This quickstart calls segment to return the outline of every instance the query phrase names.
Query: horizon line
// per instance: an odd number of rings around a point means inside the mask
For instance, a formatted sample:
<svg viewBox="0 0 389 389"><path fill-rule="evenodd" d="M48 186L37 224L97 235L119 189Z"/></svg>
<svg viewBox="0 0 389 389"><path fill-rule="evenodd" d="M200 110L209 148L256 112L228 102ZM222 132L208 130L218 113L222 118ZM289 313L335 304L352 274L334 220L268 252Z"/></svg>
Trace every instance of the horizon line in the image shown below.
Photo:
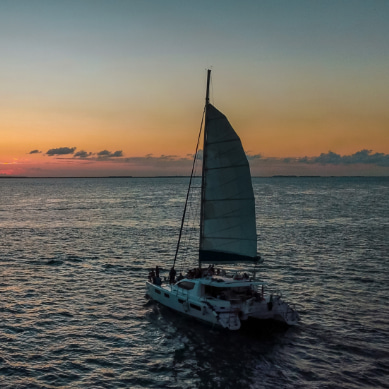
<svg viewBox="0 0 389 389"><path fill-rule="evenodd" d="M128 175L118 176L57 176L24 176L4 175L0 175L0 179L70 179L68 178L75 179L114 178L131 178L135 179L150 178L190 178L190 175L171 175L149 176L132 176ZM252 178L389 178L389 175L325 175L274 175L270 176L252 176Z"/></svg>

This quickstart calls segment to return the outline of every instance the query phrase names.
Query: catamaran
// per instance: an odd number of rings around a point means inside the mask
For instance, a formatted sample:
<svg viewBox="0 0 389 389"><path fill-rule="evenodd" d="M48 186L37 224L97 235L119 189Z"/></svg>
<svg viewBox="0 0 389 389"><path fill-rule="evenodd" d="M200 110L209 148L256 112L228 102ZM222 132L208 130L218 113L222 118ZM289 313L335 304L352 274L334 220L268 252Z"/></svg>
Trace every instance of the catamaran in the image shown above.
<svg viewBox="0 0 389 389"><path fill-rule="evenodd" d="M150 273L146 286L146 293L152 299L178 312L229 330L239 330L244 322L250 320L271 320L290 325L298 324L299 317L297 311L284 301L279 294L265 294L265 283L256 279L255 275L250 277L247 273L228 274L220 265L248 263L256 265L262 262L257 253L257 243L255 201L249 165L248 161L239 137L230 124L227 118L209 102L209 91L211 70L208 70L204 113L203 146L201 185L200 230L198 257L198 266L189 270L186 275L176 276L176 261L180 246L189 196L193 180L195 163L198 158L202 125L200 129L178 241L169 279L162 283L159 274Z"/></svg>

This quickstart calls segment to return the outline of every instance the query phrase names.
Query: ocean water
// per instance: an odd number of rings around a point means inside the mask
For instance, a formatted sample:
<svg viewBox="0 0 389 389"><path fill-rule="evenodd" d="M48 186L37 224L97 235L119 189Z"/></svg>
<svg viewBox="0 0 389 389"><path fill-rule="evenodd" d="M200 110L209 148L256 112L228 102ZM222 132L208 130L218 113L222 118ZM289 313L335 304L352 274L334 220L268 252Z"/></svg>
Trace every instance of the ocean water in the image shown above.
<svg viewBox="0 0 389 389"><path fill-rule="evenodd" d="M302 317L299 325L283 331L226 332L176 314L145 298L145 282L149 269L158 265L167 271L172 264L187 186L188 178L148 178L70 179L0 179L0 388L389 388L389 178L256 178L253 183L257 203L258 249L265 261L259 269L259 276L270 283L269 287L282 291L284 298L295 305Z"/></svg>

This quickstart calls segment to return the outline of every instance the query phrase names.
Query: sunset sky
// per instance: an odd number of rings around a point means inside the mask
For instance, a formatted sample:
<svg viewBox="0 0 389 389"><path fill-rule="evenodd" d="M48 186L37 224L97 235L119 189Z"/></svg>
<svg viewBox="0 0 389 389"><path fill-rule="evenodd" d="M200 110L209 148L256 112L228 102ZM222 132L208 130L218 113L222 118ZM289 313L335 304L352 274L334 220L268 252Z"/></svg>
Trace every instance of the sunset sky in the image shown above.
<svg viewBox="0 0 389 389"><path fill-rule="evenodd" d="M263 176L282 174L305 175L389 175L389 1L383 0L300 0L239 0L110 0L0 0L0 175L39 176L98 176L121 175L144 176L189 174L203 109L207 68L212 67L211 102L226 115L241 138L254 175Z"/></svg>

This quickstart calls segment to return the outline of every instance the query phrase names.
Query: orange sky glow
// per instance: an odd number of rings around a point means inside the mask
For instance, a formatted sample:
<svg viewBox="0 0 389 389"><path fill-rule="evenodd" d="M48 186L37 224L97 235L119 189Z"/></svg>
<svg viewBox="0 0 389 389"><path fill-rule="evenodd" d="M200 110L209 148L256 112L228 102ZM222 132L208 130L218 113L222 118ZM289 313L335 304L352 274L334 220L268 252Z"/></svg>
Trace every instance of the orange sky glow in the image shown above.
<svg viewBox="0 0 389 389"><path fill-rule="evenodd" d="M213 3L205 16L200 2L193 4L172 1L168 7L158 2L83 2L51 3L37 0L33 6L27 1L1 3L0 8L0 45L2 49L0 105L0 176L122 176L189 175L204 104L206 67L213 66L211 102L226 115L241 138L254 175L389 175L389 79L387 68L389 57L389 28L384 16L389 9L389 5L383 2L372 4L360 1L355 2L352 9L340 2L302 2L293 6L288 2L277 5L266 2L249 2L243 7L227 0L221 10Z"/></svg>

